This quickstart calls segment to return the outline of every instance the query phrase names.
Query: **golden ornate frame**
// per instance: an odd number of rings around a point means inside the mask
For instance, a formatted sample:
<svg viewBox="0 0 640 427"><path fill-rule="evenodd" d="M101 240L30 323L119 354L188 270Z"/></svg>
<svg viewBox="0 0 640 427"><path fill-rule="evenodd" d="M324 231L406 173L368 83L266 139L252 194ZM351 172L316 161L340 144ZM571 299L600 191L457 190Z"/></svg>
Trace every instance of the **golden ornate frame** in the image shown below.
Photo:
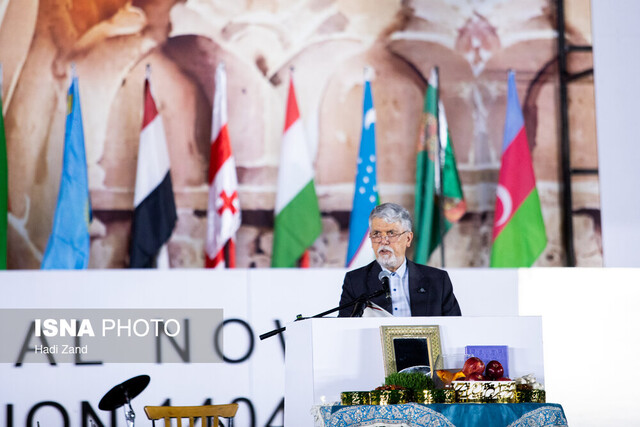
<svg viewBox="0 0 640 427"><path fill-rule="evenodd" d="M413 338L426 340L427 344L429 365L431 368L432 377L435 371L434 366L436 361L441 352L441 346L439 325L421 326L408 325L404 326L388 326L380 326L381 340L382 343L385 377L397 371L395 348L393 344L393 340L399 338Z"/></svg>

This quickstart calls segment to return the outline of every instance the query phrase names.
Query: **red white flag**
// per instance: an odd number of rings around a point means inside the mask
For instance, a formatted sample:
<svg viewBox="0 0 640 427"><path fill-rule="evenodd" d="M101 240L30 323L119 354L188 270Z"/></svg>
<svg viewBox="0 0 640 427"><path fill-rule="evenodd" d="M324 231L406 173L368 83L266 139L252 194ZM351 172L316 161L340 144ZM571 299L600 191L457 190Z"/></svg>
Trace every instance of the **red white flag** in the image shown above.
<svg viewBox="0 0 640 427"><path fill-rule="evenodd" d="M207 222L207 231L205 252L207 268L223 268L226 264L231 268L235 267L235 235L241 224L240 204L238 198L236 167L231 148L227 125L226 75L224 64L220 63L216 70L212 122L209 180L209 192ZM227 246L228 258L225 263L225 245Z"/></svg>
<svg viewBox="0 0 640 427"><path fill-rule="evenodd" d="M150 78L150 68L148 65L144 91L144 107L142 129L140 134L134 195L134 216L132 224L132 234L130 250L130 268L170 268L167 245L177 221L177 214L170 170L169 154L161 116L158 111L151 91Z"/></svg>

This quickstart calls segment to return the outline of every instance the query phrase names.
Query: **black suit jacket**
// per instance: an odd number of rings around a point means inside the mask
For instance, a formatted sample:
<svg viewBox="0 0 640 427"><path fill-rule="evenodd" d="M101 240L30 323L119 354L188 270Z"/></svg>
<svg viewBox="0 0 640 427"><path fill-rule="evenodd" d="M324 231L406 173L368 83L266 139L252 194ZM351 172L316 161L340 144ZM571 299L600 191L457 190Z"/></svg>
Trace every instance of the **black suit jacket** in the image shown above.
<svg viewBox="0 0 640 427"><path fill-rule="evenodd" d="M407 267L409 275L409 297L412 316L461 316L461 311L459 305L455 297L450 279L446 271L415 263L407 259ZM368 265L349 272L345 275L340 302L340 305L346 304L363 295L369 295L382 288L378 275L383 270L376 260ZM391 300L382 295L370 300L391 313L392 309ZM350 317L353 307L340 310L339 317Z"/></svg>

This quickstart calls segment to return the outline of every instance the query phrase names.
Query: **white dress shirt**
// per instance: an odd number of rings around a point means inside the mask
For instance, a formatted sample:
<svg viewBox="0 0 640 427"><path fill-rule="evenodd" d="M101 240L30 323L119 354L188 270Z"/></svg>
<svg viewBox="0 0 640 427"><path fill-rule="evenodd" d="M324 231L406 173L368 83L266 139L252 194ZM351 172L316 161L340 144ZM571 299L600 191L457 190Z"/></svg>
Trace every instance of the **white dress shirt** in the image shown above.
<svg viewBox="0 0 640 427"><path fill-rule="evenodd" d="M409 291L409 274L407 268L406 256L400 267L394 272L392 272L383 267L383 270L390 273L390 282L389 280L392 304L392 315L398 317L411 317L411 313Z"/></svg>

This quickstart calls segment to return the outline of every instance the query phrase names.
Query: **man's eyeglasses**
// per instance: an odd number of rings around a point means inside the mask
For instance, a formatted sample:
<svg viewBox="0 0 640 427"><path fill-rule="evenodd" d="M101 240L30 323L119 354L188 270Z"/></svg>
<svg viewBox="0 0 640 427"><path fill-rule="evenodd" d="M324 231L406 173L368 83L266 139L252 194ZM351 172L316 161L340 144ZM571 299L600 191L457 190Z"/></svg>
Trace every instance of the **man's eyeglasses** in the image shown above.
<svg viewBox="0 0 640 427"><path fill-rule="evenodd" d="M379 243L385 239L390 243L394 243L404 234L409 231L400 232L402 233L397 233L393 231L389 231L388 233L374 232L369 235L371 241L375 243Z"/></svg>

